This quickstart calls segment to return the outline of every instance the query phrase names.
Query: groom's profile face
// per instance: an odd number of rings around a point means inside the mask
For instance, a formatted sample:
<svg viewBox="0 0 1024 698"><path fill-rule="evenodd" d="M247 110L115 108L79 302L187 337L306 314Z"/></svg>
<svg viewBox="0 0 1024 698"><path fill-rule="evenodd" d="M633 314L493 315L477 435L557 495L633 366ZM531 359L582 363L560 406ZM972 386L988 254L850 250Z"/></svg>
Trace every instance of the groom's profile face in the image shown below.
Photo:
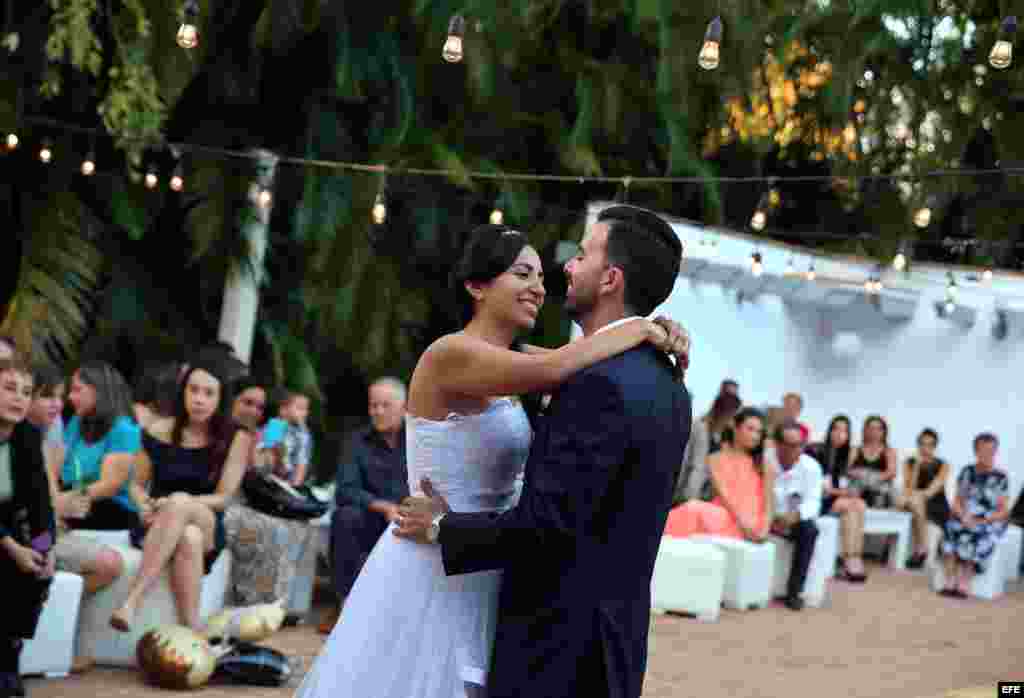
<svg viewBox="0 0 1024 698"><path fill-rule="evenodd" d="M609 227L607 223L600 222L594 224L587 229L576 256L566 263L564 269L567 280L565 308L570 317L579 317L592 311L597 303L603 275L608 268L606 250Z"/></svg>

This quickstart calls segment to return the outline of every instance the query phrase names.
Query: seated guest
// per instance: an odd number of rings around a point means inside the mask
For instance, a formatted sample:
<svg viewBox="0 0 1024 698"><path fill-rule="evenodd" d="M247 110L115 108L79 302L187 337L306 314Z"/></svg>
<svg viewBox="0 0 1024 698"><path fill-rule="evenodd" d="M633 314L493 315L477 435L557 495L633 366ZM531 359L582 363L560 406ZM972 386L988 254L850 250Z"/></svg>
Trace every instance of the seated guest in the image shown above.
<svg viewBox="0 0 1024 698"><path fill-rule="evenodd" d="M804 404L803 398L800 394L793 392L783 395L783 410L784 418L791 419L798 423L804 444L809 443L811 435L810 428L804 423L799 420Z"/></svg>
<svg viewBox="0 0 1024 698"><path fill-rule="evenodd" d="M940 527L944 527L950 511L945 492L945 486L949 473L949 465L935 455L938 439L937 433L931 429L924 429L918 437L918 454L908 459L905 463L903 493L895 498L895 504L898 508L911 512L915 553L907 560L907 567L913 569L922 567L927 557L928 522L932 522Z"/></svg>
<svg viewBox="0 0 1024 698"><path fill-rule="evenodd" d="M177 362L166 362L166 363L147 366L141 373L134 387L133 394L133 412L138 425L145 430L154 419L170 417L173 409L173 404L181 364Z"/></svg>
<svg viewBox="0 0 1024 698"><path fill-rule="evenodd" d="M33 368L33 378L34 384L32 400L26 420L44 434L43 443L44 458L47 468L47 475L51 485L52 500L56 502L58 493L57 476L64 459L64 451L63 434L64 426L61 414L64 406L65 388L65 376L50 364L42 364Z"/></svg>
<svg viewBox="0 0 1024 698"><path fill-rule="evenodd" d="M995 458L999 441L993 433L981 433L974 440L976 463L965 467L957 478L957 493L951 508L951 517L946 521L942 549L945 559L946 587L939 593L966 599L973 576L984 572L991 557L1007 528L1009 515L1008 476L1002 470L995 468Z"/></svg>
<svg viewBox="0 0 1024 698"><path fill-rule="evenodd" d="M311 434L306 424L309 412L309 397L296 391L285 391L280 401L278 419L268 423L266 447L270 447L279 437L281 443L279 463L275 466L274 473L295 486L303 484L307 476L312 454L313 443Z"/></svg>
<svg viewBox="0 0 1024 698"><path fill-rule="evenodd" d="M802 453L803 433L798 422L788 418L774 431L774 449L766 451L766 461L777 467L774 491L775 513L771 526L771 532L793 542L794 552L785 601L786 606L793 610L800 610L805 605L801 596L811 562L818 533L815 520L820 514L823 489L823 480L820 466L809 456Z"/></svg>
<svg viewBox="0 0 1024 698"><path fill-rule="evenodd" d="M142 512L142 526L133 531L133 544L143 549L141 565L123 605L111 616L111 626L122 631L129 632L136 611L148 591L168 566L172 567L173 590L181 624L200 632L199 599L204 571L208 573L225 543L223 512L239 489L251 447L251 436L237 427L227 412L231 401L213 367L198 361L191 363L177 392L173 417L155 421L143 435L132 492Z"/></svg>
<svg viewBox="0 0 1024 698"><path fill-rule="evenodd" d="M826 434L826 442L808 445L806 452L820 464L824 476L822 514L834 514L840 518L840 578L860 584L866 580L862 558L864 541L864 519L867 506L859 491L850 486L847 474L851 448L850 444L851 422L845 415L837 415L830 421Z"/></svg>
<svg viewBox="0 0 1024 698"><path fill-rule="evenodd" d="M268 467L273 467L282 449L273 449L274 443L265 443L263 433L267 403L267 391L262 383L251 377L243 377L235 382L232 387L233 401L231 411L232 418L241 426L251 432L252 452L248 465L261 470Z"/></svg>
<svg viewBox="0 0 1024 698"><path fill-rule="evenodd" d="M888 424L880 415L870 415L863 424L861 445L852 449L847 474L853 487L859 488L861 495L869 508L887 509L892 503L893 484L898 466L895 450L888 445Z"/></svg>
<svg viewBox="0 0 1024 698"><path fill-rule="evenodd" d="M397 519L399 504L409 493L406 458L405 409L407 392L405 384L394 378L380 378L369 387L369 411L371 426L353 435L348 459L339 466L335 496L336 505L331 524L331 552L334 587L339 603L338 611L349 593L365 559L389 524ZM327 616L319 628L322 633L330 632L337 620L337 613Z"/></svg>
<svg viewBox="0 0 1024 698"><path fill-rule="evenodd" d="M708 428L704 419L698 418L692 421L689 440L684 453L682 467L674 489L673 500L673 506L700 497L707 478L707 468L706 461L710 444Z"/></svg>
<svg viewBox="0 0 1024 698"><path fill-rule="evenodd" d="M734 418L741 406L741 402L735 394L729 393L724 393L716 397L709 411L703 418L704 423L707 429L709 442L708 449L709 456L721 449L723 434L731 427Z"/></svg>
<svg viewBox="0 0 1024 698"><path fill-rule="evenodd" d="M670 511L664 535L685 537L697 534L711 534L747 540L753 542L763 542L767 537L773 517L775 468L763 461L764 418L759 410L745 408L735 415L732 429L726 432L722 450L708 457L710 476L715 497L712 502L692 500Z"/></svg>
<svg viewBox="0 0 1024 698"><path fill-rule="evenodd" d="M43 460L42 435L38 429L24 421L31 401L32 379L29 369L18 357L13 357L0 360L0 578L3 582L5 609L0 629L0 696L25 696L25 690L20 677L19 662L24 640L34 636L55 568L55 561L51 545L56 535L49 483Z"/></svg>

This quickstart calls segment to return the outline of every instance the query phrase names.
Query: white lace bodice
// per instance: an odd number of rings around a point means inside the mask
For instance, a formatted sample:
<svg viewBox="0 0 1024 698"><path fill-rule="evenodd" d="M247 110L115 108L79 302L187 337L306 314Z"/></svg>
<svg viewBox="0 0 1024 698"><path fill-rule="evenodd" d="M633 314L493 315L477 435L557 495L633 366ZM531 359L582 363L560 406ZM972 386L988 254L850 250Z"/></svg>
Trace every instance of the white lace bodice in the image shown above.
<svg viewBox="0 0 1024 698"><path fill-rule="evenodd" d="M516 481L521 474L530 448L532 432L527 416L518 401L510 398L499 398L481 413L470 415L450 414L446 420L439 421L410 416L406 417L407 457L410 492L420 493L420 480L428 476L439 494L445 497L451 509L458 512L499 511L512 507L517 497Z"/></svg>

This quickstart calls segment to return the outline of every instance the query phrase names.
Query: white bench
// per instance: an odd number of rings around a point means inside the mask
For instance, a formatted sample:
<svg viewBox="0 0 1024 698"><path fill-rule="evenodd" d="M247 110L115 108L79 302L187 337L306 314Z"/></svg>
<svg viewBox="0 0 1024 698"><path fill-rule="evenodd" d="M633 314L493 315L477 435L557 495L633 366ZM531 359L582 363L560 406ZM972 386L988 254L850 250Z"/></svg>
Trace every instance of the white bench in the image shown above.
<svg viewBox="0 0 1024 698"><path fill-rule="evenodd" d="M664 613L670 611L695 615L699 621L712 622L718 619L722 602L725 583L726 555L715 546L686 539L663 536L658 551L651 583L652 613Z"/></svg>
<svg viewBox="0 0 1024 698"><path fill-rule="evenodd" d="M912 516L909 512L896 510L882 509L867 509L865 513L864 526L864 535L896 535L896 541L895 549L890 551L888 565L895 569L905 569L912 545Z"/></svg>
<svg viewBox="0 0 1024 698"><path fill-rule="evenodd" d="M52 678L68 676L74 657L74 643L83 589L83 578L76 574L58 571L51 584L48 598L44 605L34 637L26 642L21 655L19 669L21 675L34 675L39 674Z"/></svg>
<svg viewBox="0 0 1024 698"><path fill-rule="evenodd" d="M148 594L137 612L130 632L119 632L110 626L111 615L124 601L141 563L142 552L131 545L129 531L88 531L79 529L67 534L85 536L96 539L118 551L124 561L124 573L114 583L99 592L88 595L83 600L78 635L78 653L91 658L99 665L136 667L136 645L143 634L151 628L167 624L180 624L179 617L166 570ZM232 558L230 551L225 548L219 555L210 572L202 580L200 599L200 615L204 620L224 608L226 592L229 584Z"/></svg>
<svg viewBox="0 0 1024 698"><path fill-rule="evenodd" d="M839 520L833 516L820 516L815 521L818 529L818 533L808 573L801 595L806 605L812 607L821 607L827 596L827 581L835 575L835 561L839 552ZM795 548L794 544L782 537L773 536L772 540L776 545L772 595L780 598L786 594Z"/></svg>
<svg viewBox="0 0 1024 698"><path fill-rule="evenodd" d="M775 545L771 540L758 544L733 538L703 534L690 537L686 540L714 545L726 555L725 586L723 592L723 602L725 606L737 610L749 610L767 607L772 599L772 587L774 571Z"/></svg>

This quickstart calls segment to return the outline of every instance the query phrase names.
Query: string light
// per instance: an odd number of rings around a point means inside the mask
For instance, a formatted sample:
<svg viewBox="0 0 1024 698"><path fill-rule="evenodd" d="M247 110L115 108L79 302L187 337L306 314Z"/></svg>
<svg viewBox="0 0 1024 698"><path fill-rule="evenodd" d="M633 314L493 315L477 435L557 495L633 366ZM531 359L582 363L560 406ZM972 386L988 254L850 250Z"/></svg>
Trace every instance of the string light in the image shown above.
<svg viewBox="0 0 1024 698"><path fill-rule="evenodd" d="M20 142L17 133L11 132L7 134L5 143L7 148L10 150L13 150L17 148Z"/></svg>
<svg viewBox="0 0 1024 698"><path fill-rule="evenodd" d="M914 215L914 224L920 228L926 228L930 225L932 214L931 208L926 204L917 210Z"/></svg>
<svg viewBox="0 0 1024 698"><path fill-rule="evenodd" d="M795 261L791 256L787 262L785 274L793 274L795 271Z"/></svg>
<svg viewBox="0 0 1024 698"><path fill-rule="evenodd" d="M985 268L982 273L982 282L988 283L992 281L993 277L993 272L991 268Z"/></svg>
<svg viewBox="0 0 1024 698"><path fill-rule="evenodd" d="M944 307L946 314L951 314L956 310L956 305L953 300L947 299Z"/></svg>
<svg viewBox="0 0 1024 698"><path fill-rule="evenodd" d="M176 41L181 48L188 49L193 49L198 45L199 39L199 34L196 23L199 13L199 6L197 0L185 0L183 11L183 19L176 36Z"/></svg>
<svg viewBox="0 0 1024 698"><path fill-rule="evenodd" d="M998 39L994 44L989 55L989 62L992 67L1000 70L1008 68L1012 64L1013 40L1017 27L1017 19L1014 15L1004 18L1001 24Z"/></svg>
<svg viewBox="0 0 1024 698"><path fill-rule="evenodd" d="M170 189L176 192L181 192L184 188L184 177L183 177L181 165L179 163L176 167L169 181Z"/></svg>
<svg viewBox="0 0 1024 698"><path fill-rule="evenodd" d="M763 272L763 260L761 252L754 252L751 256L751 263L750 270L753 276L760 277Z"/></svg>
<svg viewBox="0 0 1024 698"><path fill-rule="evenodd" d="M387 209L383 191L380 191L376 196L374 204L371 213L373 222L378 225L382 225L385 221L387 216Z"/></svg>
<svg viewBox="0 0 1024 698"><path fill-rule="evenodd" d="M154 189L157 185L159 181L158 176L153 169L149 169L146 174L144 180L145 186L150 189Z"/></svg>
<svg viewBox="0 0 1024 698"><path fill-rule="evenodd" d="M257 203L259 207L265 210L269 208L272 202L272 195L269 189L260 189L260 191L257 196Z"/></svg>
<svg viewBox="0 0 1024 698"><path fill-rule="evenodd" d="M502 225L504 221L504 217L502 209L499 207L495 207L492 211L489 218L491 224L496 225Z"/></svg>
<svg viewBox="0 0 1024 698"><path fill-rule="evenodd" d="M906 243L901 243L898 251L893 260L892 265L893 269L897 271L905 271L907 264Z"/></svg>
<svg viewBox="0 0 1024 698"><path fill-rule="evenodd" d="M720 45L722 38L723 30L723 26L721 18L717 16L708 24L706 31L703 44L698 57L698 66L705 70L714 70L719 66L720 58Z"/></svg>
<svg viewBox="0 0 1024 698"><path fill-rule="evenodd" d="M957 300L959 292L959 288L952 272L948 272L948 283L946 289L947 302L954 302Z"/></svg>
<svg viewBox="0 0 1024 698"><path fill-rule="evenodd" d="M455 15L450 19L447 38L442 51L442 56L444 60L450 63L459 63L463 58L463 38L465 34L465 19L460 15Z"/></svg>
<svg viewBox="0 0 1024 698"><path fill-rule="evenodd" d="M48 141L44 140L38 154L40 161L46 164L51 162L53 154L52 148Z"/></svg>
<svg viewBox="0 0 1024 698"><path fill-rule="evenodd" d="M807 281L814 281L816 278L815 264L812 261L809 266L807 271L805 277Z"/></svg>
<svg viewBox="0 0 1024 698"><path fill-rule="evenodd" d="M92 176L95 172L96 166L94 153L91 150L81 164L80 170L83 176Z"/></svg>

